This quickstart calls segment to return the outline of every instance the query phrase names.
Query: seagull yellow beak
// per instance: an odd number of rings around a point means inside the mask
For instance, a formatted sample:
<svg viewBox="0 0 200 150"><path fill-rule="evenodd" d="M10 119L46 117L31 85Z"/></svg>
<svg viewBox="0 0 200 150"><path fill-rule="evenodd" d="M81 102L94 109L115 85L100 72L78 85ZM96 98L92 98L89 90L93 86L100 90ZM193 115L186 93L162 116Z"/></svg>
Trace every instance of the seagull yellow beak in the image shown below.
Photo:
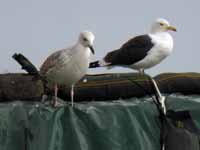
<svg viewBox="0 0 200 150"><path fill-rule="evenodd" d="M175 31L176 33L177 29L173 26L169 26L168 25L167 30Z"/></svg>

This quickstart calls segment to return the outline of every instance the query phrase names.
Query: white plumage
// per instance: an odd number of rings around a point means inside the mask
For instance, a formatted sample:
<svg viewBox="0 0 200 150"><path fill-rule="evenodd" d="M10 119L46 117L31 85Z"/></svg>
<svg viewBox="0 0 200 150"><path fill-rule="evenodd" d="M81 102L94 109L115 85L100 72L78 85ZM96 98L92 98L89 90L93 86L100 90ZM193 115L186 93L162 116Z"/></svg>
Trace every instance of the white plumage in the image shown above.
<svg viewBox="0 0 200 150"><path fill-rule="evenodd" d="M72 47L61 50L58 51L50 55L43 64L40 70L40 73L46 77L49 87L54 86L55 92L55 98L54 105L57 105L57 98L58 86L64 85L67 86L71 87L71 94L72 106L73 104L73 100L74 92L73 88L76 82L78 82L86 73L89 66L90 56L91 56L91 52L94 53L93 44L94 39L94 35L91 32L85 31L80 34L80 35L77 43L73 46Z"/></svg>
<svg viewBox="0 0 200 150"><path fill-rule="evenodd" d="M147 69L152 67L158 64L164 59L172 53L173 49L173 40L171 36L168 32L160 32L162 33L148 34L151 38L154 45L151 49L147 54L147 56L143 58L143 59L138 62L137 62L130 66L130 68L137 69L137 70L142 68L143 69Z"/></svg>
<svg viewBox="0 0 200 150"><path fill-rule="evenodd" d="M90 68L101 67L106 67L109 69L116 66L120 66L138 70L141 73L143 73L145 68L146 69L150 68L158 64L164 59L172 53L173 47L173 40L172 36L168 33L169 30L176 31L175 27L171 26L167 20L160 18L155 21L152 26L150 33L144 35L140 35L133 38L128 41L124 44L118 49L110 52L101 60L90 63Z"/></svg>

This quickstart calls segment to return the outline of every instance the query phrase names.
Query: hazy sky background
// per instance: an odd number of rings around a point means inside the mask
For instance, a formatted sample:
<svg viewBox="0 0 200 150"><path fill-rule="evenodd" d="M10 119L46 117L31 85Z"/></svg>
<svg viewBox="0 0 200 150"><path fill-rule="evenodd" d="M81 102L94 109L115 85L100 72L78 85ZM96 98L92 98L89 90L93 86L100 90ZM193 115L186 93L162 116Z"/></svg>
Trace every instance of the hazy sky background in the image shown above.
<svg viewBox="0 0 200 150"><path fill-rule="evenodd" d="M38 68L47 56L56 50L70 46L76 42L80 31L85 30L90 30L96 35L95 44L96 55L93 58L93 60L101 58L109 51L119 47L130 38L136 35L146 33L149 29L152 23L156 18L161 17L168 19L172 25L176 26L179 32L175 33L172 33L174 40L174 51L172 55L166 59L160 64L151 69L147 70L146 72L154 75L163 72L199 72L200 58L199 60L200 54L200 1L196 0L191 1L187 0L136 0L70 0L13 0L0 0L0 49L1 53L0 58L0 72L21 72L20 66L10 57L16 52L20 52L27 56ZM104 69L96 69L90 72L94 73L107 72L126 72L131 70L120 68L116 68L108 71Z"/></svg>

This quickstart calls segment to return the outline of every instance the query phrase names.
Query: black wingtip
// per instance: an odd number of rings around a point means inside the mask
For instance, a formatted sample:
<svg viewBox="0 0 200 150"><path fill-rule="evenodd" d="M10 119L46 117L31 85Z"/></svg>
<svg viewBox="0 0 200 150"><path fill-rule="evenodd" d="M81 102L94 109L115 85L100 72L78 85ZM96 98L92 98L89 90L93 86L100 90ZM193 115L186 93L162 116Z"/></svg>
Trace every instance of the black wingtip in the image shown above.
<svg viewBox="0 0 200 150"><path fill-rule="evenodd" d="M22 66L22 69L26 70L29 74L34 75L38 75L39 73L36 67L24 56L20 53L16 53L11 57L14 59Z"/></svg>
<svg viewBox="0 0 200 150"><path fill-rule="evenodd" d="M13 54L12 58L15 59L17 58L19 54L15 53L16 54Z"/></svg>
<svg viewBox="0 0 200 150"><path fill-rule="evenodd" d="M95 68L100 67L99 62L100 61L94 61L96 62L92 62L89 64L89 68Z"/></svg>

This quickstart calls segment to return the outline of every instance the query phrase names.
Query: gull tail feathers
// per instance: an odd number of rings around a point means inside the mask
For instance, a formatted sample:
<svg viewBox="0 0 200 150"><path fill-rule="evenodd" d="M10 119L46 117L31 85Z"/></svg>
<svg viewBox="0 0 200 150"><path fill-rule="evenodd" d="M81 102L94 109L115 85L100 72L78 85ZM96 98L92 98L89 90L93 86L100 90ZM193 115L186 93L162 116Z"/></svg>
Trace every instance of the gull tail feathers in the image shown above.
<svg viewBox="0 0 200 150"><path fill-rule="evenodd" d="M39 71L37 69L26 57L19 53L20 54L15 53L12 57L14 59L22 66L22 70L23 68L27 73L28 71L28 74L37 76L38 74L39 76Z"/></svg>
<svg viewBox="0 0 200 150"><path fill-rule="evenodd" d="M89 66L89 68L93 68L102 67L107 67L111 64L109 63L108 63L103 60L99 60L97 61L91 62Z"/></svg>
<svg viewBox="0 0 200 150"><path fill-rule="evenodd" d="M92 62L89 64L89 68L94 68L101 67L99 63L99 61L95 61L93 62Z"/></svg>

